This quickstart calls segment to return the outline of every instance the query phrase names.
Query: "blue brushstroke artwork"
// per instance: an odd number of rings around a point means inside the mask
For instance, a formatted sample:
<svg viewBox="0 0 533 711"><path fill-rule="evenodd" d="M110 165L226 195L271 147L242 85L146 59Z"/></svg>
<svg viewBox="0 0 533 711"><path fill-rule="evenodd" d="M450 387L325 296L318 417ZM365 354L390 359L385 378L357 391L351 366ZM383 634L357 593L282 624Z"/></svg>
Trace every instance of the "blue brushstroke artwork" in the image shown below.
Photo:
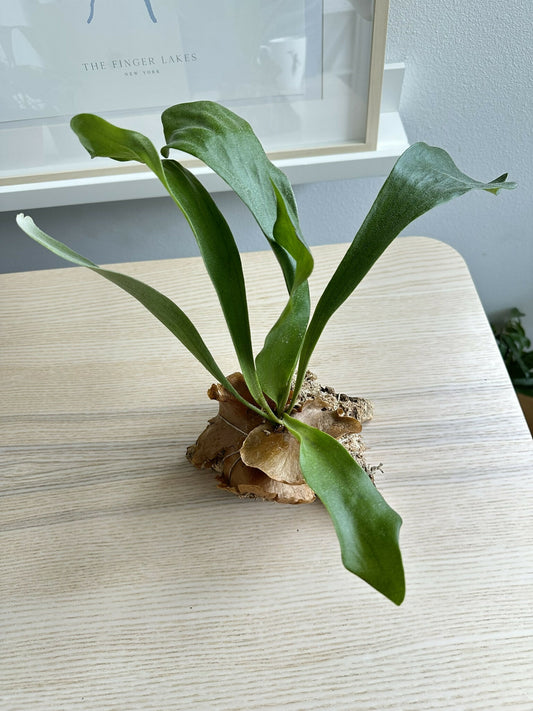
<svg viewBox="0 0 533 711"><path fill-rule="evenodd" d="M144 0L145 5L149 16L153 23L157 23L157 19L152 9L151 0ZM86 23L90 24L94 18L95 4L95 0L90 0L90 9L89 16Z"/></svg>

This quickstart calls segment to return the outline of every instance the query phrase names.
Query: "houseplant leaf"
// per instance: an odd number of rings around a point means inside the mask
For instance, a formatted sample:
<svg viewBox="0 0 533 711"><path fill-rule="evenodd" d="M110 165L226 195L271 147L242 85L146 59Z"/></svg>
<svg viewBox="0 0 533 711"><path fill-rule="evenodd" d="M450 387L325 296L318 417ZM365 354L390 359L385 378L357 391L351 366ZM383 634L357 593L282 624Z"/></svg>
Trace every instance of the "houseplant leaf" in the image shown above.
<svg viewBox="0 0 533 711"><path fill-rule="evenodd" d="M300 466L306 482L321 500L331 517L340 543L343 564L347 569L361 578L398 605L402 603L405 593L405 580L399 544L399 530L402 522L400 517L385 501L364 471L341 444L331 436L292 417L284 414L283 421L287 428L300 442Z"/></svg>
<svg viewBox="0 0 533 711"><path fill-rule="evenodd" d="M256 360L259 380L264 391L283 409L288 395L287 385L295 369L310 310L308 288L304 284L313 268L312 257L301 235L293 192L286 177L268 158L261 144L247 122L219 104L205 101L179 104L163 111L162 120L167 145L161 150L164 156L168 155L171 148L184 151L202 160L227 182L249 208L271 245L282 268L289 293L289 302L266 339L264 348Z"/></svg>
<svg viewBox="0 0 533 711"><path fill-rule="evenodd" d="M515 390L523 395L533 396L533 350L531 350L531 341L527 336L521 320L525 315L515 307L510 310L509 318L500 327L492 326L495 337L501 354Z"/></svg>
<svg viewBox="0 0 533 711"><path fill-rule="evenodd" d="M31 217L20 214L16 218L19 226L25 233L37 242L59 256L74 264L86 267L99 274L133 296L173 333L198 361L236 397L261 415L265 414L245 401L227 379L216 363L196 328L182 310L167 297L148 285L132 277L102 268L77 253L62 243L43 232L34 222Z"/></svg>
<svg viewBox="0 0 533 711"><path fill-rule="evenodd" d="M283 245L288 247L292 254L296 255L296 266L293 283L289 293L289 300L281 315L267 335L263 348L256 358L256 364L259 380L264 390L277 404L278 412L282 412L287 404L292 377L298 362L301 347L309 319L310 312L309 289L307 281L313 267L313 262L307 249L298 239L295 229L286 210L286 206L278 190L274 187L278 203L278 217L274 226L274 233Z"/></svg>
<svg viewBox="0 0 533 711"><path fill-rule="evenodd" d="M274 234L274 227L278 218L278 201L273 185L285 204L287 213L296 231L298 241L307 250L308 258L312 259L301 234L292 187L284 173L272 164L248 122L221 105L210 101L197 101L171 106L162 113L162 120L166 143L161 152L167 157L171 148L183 151L198 158L211 168L228 184L250 210L273 249L282 268L288 289L292 289L297 255L290 246L289 241L284 242L282 233Z"/></svg>
<svg viewBox="0 0 533 711"><path fill-rule="evenodd" d="M240 255L229 227L209 193L192 173L175 161L166 159L162 162L168 191L188 221L198 244L204 264L216 291L235 349L244 378L255 400L268 410L257 376L252 348L246 293Z"/></svg>
<svg viewBox="0 0 533 711"><path fill-rule="evenodd" d="M256 401L269 409L258 381L252 349L245 287L240 256L231 231L211 196L192 173L175 161L161 161L155 148L148 138L137 132L120 128L92 114L79 114L71 119L71 125L81 142L93 157L99 156L121 161L136 160L147 165L158 177L186 218L193 232L209 275L217 293L244 377Z"/></svg>
<svg viewBox="0 0 533 711"><path fill-rule="evenodd" d="M507 175L503 175L488 183L477 182L460 171L446 152L439 148L431 147L424 143L416 143L404 152L391 171L362 225L321 296L308 328L302 348L295 395L298 391L314 348L328 320L353 291L375 262L400 232L412 221L434 207L475 189L483 190L496 194L501 188L510 189L515 187L515 183L505 182Z"/></svg>
<svg viewBox="0 0 533 711"><path fill-rule="evenodd" d="M120 162L133 160L143 163L153 171L161 181L165 183L160 157L157 151L149 139L141 133L118 127L96 115L84 113L76 115L71 119L70 126L92 158L97 157L107 157Z"/></svg>
<svg viewBox="0 0 533 711"><path fill-rule="evenodd" d="M278 414L284 411L289 397L292 378L297 364L310 313L309 302L309 292L307 282L293 289L287 304L282 313L266 337L263 349L259 352L256 358L256 366L259 380L262 387L269 397L276 402Z"/></svg>

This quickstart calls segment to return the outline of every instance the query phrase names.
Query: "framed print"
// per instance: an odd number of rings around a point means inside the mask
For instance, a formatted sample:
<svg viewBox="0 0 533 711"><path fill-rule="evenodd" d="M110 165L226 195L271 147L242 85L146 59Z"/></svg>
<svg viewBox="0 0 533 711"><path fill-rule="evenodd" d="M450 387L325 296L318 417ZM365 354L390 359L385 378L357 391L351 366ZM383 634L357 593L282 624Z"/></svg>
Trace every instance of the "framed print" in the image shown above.
<svg viewBox="0 0 533 711"><path fill-rule="evenodd" d="M106 172L122 173L143 170L137 166L102 160L92 164L70 130L69 119L80 112L96 113L116 124L146 133L158 148L163 142L159 116L163 108L179 102L209 99L225 104L250 122L272 158L374 150L376 144L383 69L388 0L160 0L11 0L0 5L0 183L4 185Z"/></svg>

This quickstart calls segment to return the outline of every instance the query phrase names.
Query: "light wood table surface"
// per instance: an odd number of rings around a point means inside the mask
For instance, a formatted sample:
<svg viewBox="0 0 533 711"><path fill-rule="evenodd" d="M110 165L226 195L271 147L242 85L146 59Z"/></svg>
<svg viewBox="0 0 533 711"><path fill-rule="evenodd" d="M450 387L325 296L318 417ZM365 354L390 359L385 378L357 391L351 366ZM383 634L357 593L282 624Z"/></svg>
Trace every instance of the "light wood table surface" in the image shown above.
<svg viewBox="0 0 533 711"><path fill-rule="evenodd" d="M327 328L311 365L322 381L338 391L373 399L376 418L364 428L369 463L384 465L377 486L404 520L401 536L407 579L407 598L399 609L342 568L334 527L321 504L294 507L236 498L218 489L211 472L194 470L184 453L217 409L204 395L213 379L156 320L131 298L95 274L79 268L1 275L1 291L0 656L0 707L2 711L79 709L160 711L190 709L403 711L532 709L533 444L465 264L452 248L425 237L399 238ZM198 258L120 265L125 272L143 279L176 300L197 325L226 373L237 369L213 294ZM271 254L244 254L255 342L258 347L286 297ZM314 249L317 263L311 285L315 299L346 247L328 246Z"/></svg>

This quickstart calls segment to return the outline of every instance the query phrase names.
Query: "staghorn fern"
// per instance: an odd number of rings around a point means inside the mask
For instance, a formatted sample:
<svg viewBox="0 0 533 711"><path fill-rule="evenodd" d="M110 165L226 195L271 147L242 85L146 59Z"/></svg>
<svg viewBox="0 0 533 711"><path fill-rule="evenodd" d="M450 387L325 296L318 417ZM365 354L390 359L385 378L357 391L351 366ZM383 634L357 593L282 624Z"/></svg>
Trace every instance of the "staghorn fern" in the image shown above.
<svg viewBox="0 0 533 711"><path fill-rule="evenodd" d="M294 196L286 176L270 161L248 123L219 104L203 101L175 105L161 114L166 144L160 154L144 135L117 127L97 116L83 113L72 118L71 126L90 155L143 163L155 173L188 221L196 239L206 268L217 293L244 379L254 402L245 400L224 375L193 324L178 306L153 288L131 277L101 268L41 231L29 216L19 215L16 222L30 237L66 260L93 270L131 294L158 318L231 394L265 420L287 430L299 443L300 466L304 479L325 505L332 519L339 541L344 565L399 606L405 597L405 580L399 544L400 516L390 508L364 471L336 439L294 417L293 409L317 341L332 314L342 305L393 239L413 220L439 204L476 189L497 193L500 189L515 187L503 175L488 183L477 182L459 171L446 151L417 142L400 157L378 195L370 211L319 300L311 317L308 281L314 261L301 233ZM266 338L262 349L255 357L252 348L246 294L239 252L230 229L210 195L192 173L168 155L174 148L199 158L221 176L249 208L280 264L288 294L287 304Z"/></svg>

